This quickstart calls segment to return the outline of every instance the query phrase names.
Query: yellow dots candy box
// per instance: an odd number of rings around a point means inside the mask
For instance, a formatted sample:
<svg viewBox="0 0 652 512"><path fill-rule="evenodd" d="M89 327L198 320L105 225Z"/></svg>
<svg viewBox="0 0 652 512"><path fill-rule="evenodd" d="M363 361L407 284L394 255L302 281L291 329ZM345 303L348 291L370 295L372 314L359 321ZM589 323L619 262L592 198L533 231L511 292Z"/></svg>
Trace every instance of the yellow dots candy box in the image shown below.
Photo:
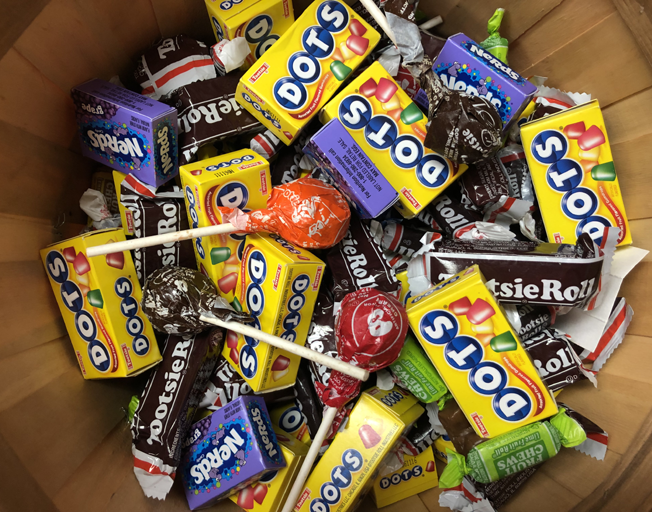
<svg viewBox="0 0 652 512"><path fill-rule="evenodd" d="M434 452L435 457L445 463L447 463L448 459L447 450L452 450L450 451L456 452L455 448L452 442L447 436L441 436L435 440L432 447Z"/></svg>
<svg viewBox="0 0 652 512"><path fill-rule="evenodd" d="M427 117L385 70L379 62L375 62L354 80L326 105L320 114L320 120L325 124L337 117L357 144L399 194L399 201L394 206L403 217L410 218L419 213L465 171L469 166L456 164L425 147L423 143L427 130ZM320 148L326 154L332 148ZM337 153L337 140L333 148Z"/></svg>
<svg viewBox="0 0 652 512"><path fill-rule="evenodd" d="M221 224L220 206L250 210L266 208L271 189L268 160L248 149L238 151L182 166L180 172L190 227L195 228ZM198 269L215 283L221 295L229 302L233 302L246 235L235 233L198 238L193 240Z"/></svg>
<svg viewBox="0 0 652 512"><path fill-rule="evenodd" d="M292 0L205 0L213 31L217 40L232 40L237 37L245 37L251 52L245 63L246 69L250 66L268 50L294 23Z"/></svg>
<svg viewBox="0 0 652 512"><path fill-rule="evenodd" d="M371 52L380 39L380 35L345 4L336 0L312 2L292 26L241 78L236 91L236 100L287 145L292 143L302 129L319 110L325 105L342 83L362 62Z"/></svg>
<svg viewBox="0 0 652 512"><path fill-rule="evenodd" d="M417 456L406 456L403 466L397 471L385 476L378 476L374 483L372 497L378 509L384 507L437 486L438 480L433 451L430 447Z"/></svg>
<svg viewBox="0 0 652 512"><path fill-rule="evenodd" d="M553 397L545 386L507 319L502 309L486 286L485 280L476 264L408 301L407 310L410 326L445 383L478 435L485 438L491 438L556 414L557 406Z"/></svg>
<svg viewBox="0 0 652 512"><path fill-rule="evenodd" d="M402 417L381 401L364 391L353 409L344 430L338 432L329 448L315 467L306 482L295 507L300 512L326 511L331 512L343 512L353 509L373 483L382 460L387 455L403 433L407 426L415 420L411 414ZM410 406L409 411L417 410Z"/></svg>
<svg viewBox="0 0 652 512"><path fill-rule="evenodd" d="M632 244L632 239L602 113L597 99L582 105L522 125L521 130L522 141L547 234L550 242L574 244L581 233L588 233L599 246L602 242L604 228L612 226L620 228L619 245Z"/></svg>
<svg viewBox="0 0 652 512"><path fill-rule="evenodd" d="M305 343L325 264L307 250L297 247L275 234L259 233L247 236L242 254L235 301L253 317L256 328L303 346ZM287 387L294 385L301 358L255 339L229 332L222 352L255 392Z"/></svg>
<svg viewBox="0 0 652 512"><path fill-rule="evenodd" d="M277 512L284 503L306 455L308 451L308 446L298 440L277 426L272 425L286 463L286 467L274 472L268 473L261 479L255 482L229 498L245 511L260 512Z"/></svg>
<svg viewBox="0 0 652 512"><path fill-rule="evenodd" d="M125 240L124 232L120 228L90 232L49 246L41 251L41 257L60 309L80 367L85 379L115 378L136 375L158 363L161 357L151 324L140 308L141 289L129 251L90 258L86 258L86 250L90 247Z"/></svg>

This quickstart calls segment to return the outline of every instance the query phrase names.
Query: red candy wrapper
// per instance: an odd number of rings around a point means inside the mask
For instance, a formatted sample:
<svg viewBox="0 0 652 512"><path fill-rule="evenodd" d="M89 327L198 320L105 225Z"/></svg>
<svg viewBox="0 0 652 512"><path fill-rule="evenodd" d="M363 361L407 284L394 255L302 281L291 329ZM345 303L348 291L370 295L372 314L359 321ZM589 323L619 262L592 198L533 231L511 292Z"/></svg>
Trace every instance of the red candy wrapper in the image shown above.
<svg viewBox="0 0 652 512"><path fill-rule="evenodd" d="M376 371L386 367L398 358L404 343L408 328L407 315L403 306L392 296L372 288L362 288L345 296L335 326L339 359L371 371ZM325 405L339 408L359 393L361 382L358 380L333 370L327 384L315 383L318 394Z"/></svg>
<svg viewBox="0 0 652 512"><path fill-rule="evenodd" d="M244 212L238 209L219 207L225 222L231 222L238 230L249 233L261 231L276 233L290 242L308 249L322 249L334 246L345 236L350 222L350 210L344 197L333 187L313 178L303 178L273 188L267 209Z"/></svg>

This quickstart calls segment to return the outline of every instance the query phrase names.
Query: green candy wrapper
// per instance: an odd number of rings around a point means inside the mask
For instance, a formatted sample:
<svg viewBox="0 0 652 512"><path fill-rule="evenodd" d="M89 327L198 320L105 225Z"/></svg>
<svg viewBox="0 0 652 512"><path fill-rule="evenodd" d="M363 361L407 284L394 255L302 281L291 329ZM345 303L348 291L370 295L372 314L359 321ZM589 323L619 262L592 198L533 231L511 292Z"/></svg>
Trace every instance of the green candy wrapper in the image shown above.
<svg viewBox="0 0 652 512"><path fill-rule="evenodd" d="M567 415L564 409L549 420L528 425L486 441L472 448L466 458L452 451L447 451L449 458L448 464L440 478L439 487L444 488L455 487L461 483L464 476L469 475L478 482L487 484L541 463L557 454L561 446L571 448L586 441L586 434L579 423Z"/></svg>
<svg viewBox="0 0 652 512"><path fill-rule="evenodd" d="M135 395L131 397L131 399L127 409L127 416L129 423L131 423L134 417L136 409L138 408L139 402L139 396Z"/></svg>
<svg viewBox="0 0 652 512"><path fill-rule="evenodd" d="M498 8L488 22L488 29L489 37L480 43L480 46L496 57L507 65L508 39L501 37L498 31L500 27L505 11L503 8Z"/></svg>
<svg viewBox="0 0 652 512"><path fill-rule="evenodd" d="M432 364L423 350L416 341L412 333L409 332L402 350L398 358L390 367L393 374L399 379L401 384L417 397L421 402L430 403L440 399L448 392L447 388L436 369Z"/></svg>

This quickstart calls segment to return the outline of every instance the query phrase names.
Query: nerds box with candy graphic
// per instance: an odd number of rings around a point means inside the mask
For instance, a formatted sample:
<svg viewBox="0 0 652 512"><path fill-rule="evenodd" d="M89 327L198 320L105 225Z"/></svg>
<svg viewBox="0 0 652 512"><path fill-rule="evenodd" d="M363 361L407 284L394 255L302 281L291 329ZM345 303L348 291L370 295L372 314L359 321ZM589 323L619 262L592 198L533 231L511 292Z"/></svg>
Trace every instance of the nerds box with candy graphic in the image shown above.
<svg viewBox="0 0 652 512"><path fill-rule="evenodd" d="M177 113L176 109L103 80L93 79L72 89L71 94L74 103L81 145L82 154L112 168L124 173L132 173L143 182L158 187L178 175L177 134Z"/></svg>
<svg viewBox="0 0 652 512"><path fill-rule="evenodd" d="M227 497L246 487L269 472L278 470L285 467L286 463L275 434L263 399L255 396L243 396L193 425L186 443L188 445L182 461L181 470L184 488L190 509L194 510L205 507L216 501Z"/></svg>
<svg viewBox="0 0 652 512"><path fill-rule="evenodd" d="M508 66L465 35L460 33L449 38L433 65L433 71L449 89L475 96L480 96L488 100L497 110L503 123L503 132L507 131L530 101L537 90L536 86L529 82ZM424 107L428 107L428 100L424 90L419 90L415 97L415 102Z"/></svg>

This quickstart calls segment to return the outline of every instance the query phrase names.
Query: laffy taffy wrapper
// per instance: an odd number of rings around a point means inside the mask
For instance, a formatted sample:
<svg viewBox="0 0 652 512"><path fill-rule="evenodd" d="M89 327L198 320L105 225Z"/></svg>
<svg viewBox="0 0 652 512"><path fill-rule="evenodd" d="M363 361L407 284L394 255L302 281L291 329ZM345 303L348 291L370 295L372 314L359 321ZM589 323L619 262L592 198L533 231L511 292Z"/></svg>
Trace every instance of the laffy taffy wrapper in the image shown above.
<svg viewBox="0 0 652 512"><path fill-rule="evenodd" d="M380 35L348 6L336 0L325 0L312 2L291 27L240 80L236 93L236 100L286 144L290 144L307 124L328 101L342 83L369 55L380 39Z"/></svg>
<svg viewBox="0 0 652 512"><path fill-rule="evenodd" d="M261 231L275 233L292 243L308 249L321 249L333 247L346 235L351 215L346 199L334 188L316 179L307 177L273 188L266 209L247 212L237 209L218 207L224 220L231 223L240 231L250 233Z"/></svg>
<svg viewBox="0 0 652 512"><path fill-rule="evenodd" d="M471 449L467 457L448 450L449 462L440 479L440 488L455 487L461 483L464 476L469 475L478 482L488 484L543 462L556 455L559 451L561 446L568 447L578 446L586 440L586 434L579 422L569 417L564 409L548 421L534 423L484 442Z"/></svg>
<svg viewBox="0 0 652 512"><path fill-rule="evenodd" d="M478 435L484 438L492 438L524 425L547 418L558 411L554 399L542 381L500 306L489 290L477 265L473 265L445 281L410 299L407 305L408 318L412 329L450 391Z"/></svg>
<svg viewBox="0 0 652 512"><path fill-rule="evenodd" d="M582 233L588 233L597 245L601 246L606 228L612 226L620 228L619 245L632 244L632 238L615 169L604 120L597 99L593 101L523 125L521 129L521 136L548 239L557 243L574 243Z"/></svg>

